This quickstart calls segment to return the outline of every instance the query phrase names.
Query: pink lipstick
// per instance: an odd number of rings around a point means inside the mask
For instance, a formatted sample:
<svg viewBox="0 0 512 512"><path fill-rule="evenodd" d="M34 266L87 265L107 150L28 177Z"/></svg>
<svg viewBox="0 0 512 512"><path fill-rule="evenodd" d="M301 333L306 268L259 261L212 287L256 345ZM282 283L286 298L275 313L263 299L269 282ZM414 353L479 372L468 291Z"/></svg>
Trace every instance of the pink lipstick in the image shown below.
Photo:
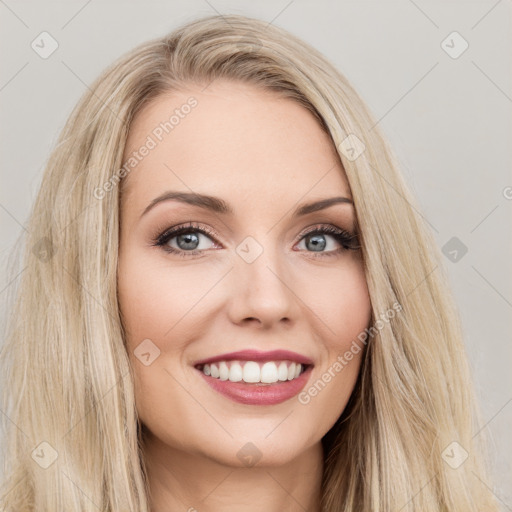
<svg viewBox="0 0 512 512"><path fill-rule="evenodd" d="M311 359L303 355L285 350L277 350L266 352L261 352L254 350L246 350L236 352L226 353L198 361L193 365L201 374L206 383L213 389L231 400L248 405L272 405L281 403L297 395L305 386L311 374L313 364Z"/></svg>

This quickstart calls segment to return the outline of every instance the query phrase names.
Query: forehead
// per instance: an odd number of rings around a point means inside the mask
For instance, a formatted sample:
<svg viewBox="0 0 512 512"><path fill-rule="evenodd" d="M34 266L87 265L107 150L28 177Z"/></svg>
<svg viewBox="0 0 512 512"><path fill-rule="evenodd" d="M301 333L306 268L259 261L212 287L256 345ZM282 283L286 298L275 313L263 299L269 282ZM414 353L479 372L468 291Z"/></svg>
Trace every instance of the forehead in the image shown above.
<svg viewBox="0 0 512 512"><path fill-rule="evenodd" d="M311 112L295 101L249 84L229 81L215 81L207 87L191 84L181 90L166 93L154 99L141 110L133 121L125 149L124 162L138 152L137 163L123 180L123 195L150 200L157 194L169 189L196 192L251 201L259 208L263 202L288 199L297 201L304 195L322 196L338 192L349 197L350 191L341 163L330 138L323 130ZM150 150L141 151L144 145Z"/></svg>

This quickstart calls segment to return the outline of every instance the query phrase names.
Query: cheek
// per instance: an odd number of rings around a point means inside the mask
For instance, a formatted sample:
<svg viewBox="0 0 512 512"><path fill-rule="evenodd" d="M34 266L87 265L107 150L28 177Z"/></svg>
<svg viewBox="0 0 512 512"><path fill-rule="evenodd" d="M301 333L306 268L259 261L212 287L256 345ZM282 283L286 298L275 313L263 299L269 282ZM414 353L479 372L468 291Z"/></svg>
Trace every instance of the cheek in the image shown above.
<svg viewBox="0 0 512 512"><path fill-rule="evenodd" d="M315 371L314 377L298 397L298 401L312 416L321 418L321 429L327 431L336 421L345 408L356 383L365 349L364 339L360 336L369 326L371 318L371 302L362 263L359 259L354 258L346 261L335 270L323 271L315 275L315 286L308 285L311 291L308 295L314 314L319 319L316 325L322 333L323 353L321 364Z"/></svg>
<svg viewBox="0 0 512 512"><path fill-rule="evenodd" d="M150 257L147 251L134 249L120 253L118 275L118 297L126 338L126 347L134 373L135 399L139 416L144 423L151 426L166 425L178 440L186 438L187 433L183 426L202 422L198 411L190 407L188 394L176 382L185 383L183 375L179 373L184 349L188 341L186 335L189 320L193 315L192 305L201 298L201 291L204 287L204 277L197 266L198 271L185 272L177 266L173 268L166 262L161 263L158 258ZM179 410L182 414L180 422L166 417L161 404L166 404L167 410ZM150 355L148 364L137 357L147 351ZM147 347L142 351L139 347ZM151 344L144 340L151 340Z"/></svg>
<svg viewBox="0 0 512 512"><path fill-rule="evenodd" d="M316 271L302 272L300 282L300 295L324 327L324 342L330 350L341 350L367 328L371 318L371 303L362 262L358 257L350 255L336 267L315 269Z"/></svg>
<svg viewBox="0 0 512 512"><path fill-rule="evenodd" d="M123 321L128 337L127 342L132 345L146 338L155 339L161 339L167 336L174 327L191 312L194 305L199 302L207 289L206 284L212 281L203 265L198 265L186 270L177 266L172 267L164 258L160 259L133 251L120 257L119 270L118 290L120 307L123 317Z"/></svg>

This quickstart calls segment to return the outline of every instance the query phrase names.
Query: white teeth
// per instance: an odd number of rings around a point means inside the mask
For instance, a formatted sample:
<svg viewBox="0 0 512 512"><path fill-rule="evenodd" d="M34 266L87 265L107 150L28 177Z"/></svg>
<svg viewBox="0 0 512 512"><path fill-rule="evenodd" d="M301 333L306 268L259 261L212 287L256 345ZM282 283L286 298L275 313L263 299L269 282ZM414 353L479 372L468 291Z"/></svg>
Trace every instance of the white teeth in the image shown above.
<svg viewBox="0 0 512 512"><path fill-rule="evenodd" d="M281 362L278 369L278 380L281 381L286 381L288 377L288 370L287 366L285 362Z"/></svg>
<svg viewBox="0 0 512 512"><path fill-rule="evenodd" d="M204 364L202 370L205 375L225 381L228 380L232 382L260 383L269 384L293 380L299 376L302 372L303 368L302 364L289 361L270 361L266 362L242 361L222 361L212 364Z"/></svg>
<svg viewBox="0 0 512 512"><path fill-rule="evenodd" d="M244 364L243 371L243 381L247 383L255 383L260 381L260 369L259 365L255 362L250 361Z"/></svg>
<svg viewBox="0 0 512 512"><path fill-rule="evenodd" d="M229 376L229 369L226 363L224 362L220 362L219 365L219 374L220 380L227 380Z"/></svg>
<svg viewBox="0 0 512 512"><path fill-rule="evenodd" d="M238 363L233 363L230 369L229 376L229 380L232 382L238 382L242 380L243 378L243 371L241 365Z"/></svg>
<svg viewBox="0 0 512 512"><path fill-rule="evenodd" d="M278 381L278 372L276 364L273 362L266 362L261 369L261 374L260 381L263 383L273 383Z"/></svg>

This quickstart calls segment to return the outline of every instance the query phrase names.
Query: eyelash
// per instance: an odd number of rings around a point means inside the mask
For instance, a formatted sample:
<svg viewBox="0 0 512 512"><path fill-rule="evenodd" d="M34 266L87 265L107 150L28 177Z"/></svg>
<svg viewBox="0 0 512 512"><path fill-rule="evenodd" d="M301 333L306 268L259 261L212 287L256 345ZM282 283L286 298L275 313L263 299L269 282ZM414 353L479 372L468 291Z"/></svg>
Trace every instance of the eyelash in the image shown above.
<svg viewBox="0 0 512 512"><path fill-rule="evenodd" d="M193 233L198 232L212 239L217 243L215 233L205 226L201 226L195 223L191 222L185 225L171 228L166 230L155 237L151 245L161 247L165 252L183 257L195 256L204 252L206 250L200 250L186 251L167 246L166 244L173 238L185 233ZM329 257L337 255L346 250L356 250L361 247L357 244L357 236L343 229L328 225L318 225L299 235L298 242L307 236L313 234L328 234L333 236L342 247L336 250L323 252L307 251L315 257Z"/></svg>

